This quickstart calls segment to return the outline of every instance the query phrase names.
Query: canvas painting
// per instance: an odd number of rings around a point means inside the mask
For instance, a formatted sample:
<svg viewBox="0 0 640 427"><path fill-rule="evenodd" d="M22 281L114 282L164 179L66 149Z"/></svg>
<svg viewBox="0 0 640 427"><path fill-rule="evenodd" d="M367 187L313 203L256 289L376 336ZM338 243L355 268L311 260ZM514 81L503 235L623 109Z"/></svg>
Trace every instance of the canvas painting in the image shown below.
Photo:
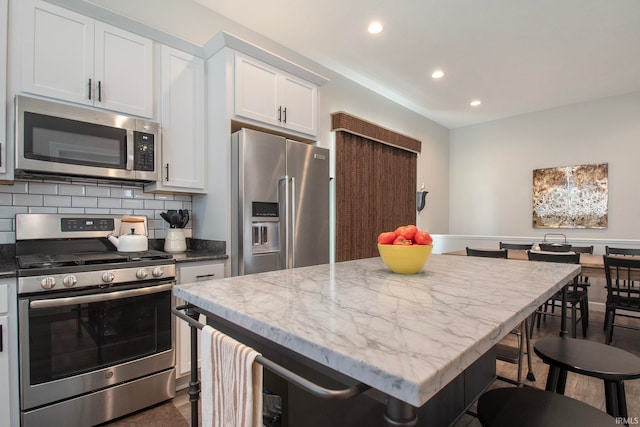
<svg viewBox="0 0 640 427"><path fill-rule="evenodd" d="M606 229L608 225L608 163L598 164L571 166L541 169L533 170L533 228L585 228Z"/></svg>

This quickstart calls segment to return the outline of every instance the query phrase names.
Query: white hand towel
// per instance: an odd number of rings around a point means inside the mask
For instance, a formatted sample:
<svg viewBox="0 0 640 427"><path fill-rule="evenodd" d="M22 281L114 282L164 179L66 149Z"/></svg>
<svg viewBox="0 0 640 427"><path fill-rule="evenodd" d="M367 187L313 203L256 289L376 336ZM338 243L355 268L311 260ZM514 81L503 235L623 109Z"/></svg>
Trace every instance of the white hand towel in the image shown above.
<svg viewBox="0 0 640 427"><path fill-rule="evenodd" d="M255 359L260 353L207 325L202 329L201 340L202 427L262 427L262 393L263 373L261 364L255 363Z"/></svg>

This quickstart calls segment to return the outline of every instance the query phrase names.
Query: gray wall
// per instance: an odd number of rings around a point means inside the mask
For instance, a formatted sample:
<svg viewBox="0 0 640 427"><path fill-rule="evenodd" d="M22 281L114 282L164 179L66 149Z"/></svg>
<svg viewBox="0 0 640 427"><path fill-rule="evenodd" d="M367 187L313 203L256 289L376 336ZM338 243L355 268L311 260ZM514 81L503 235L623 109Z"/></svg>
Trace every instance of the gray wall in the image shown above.
<svg viewBox="0 0 640 427"><path fill-rule="evenodd" d="M588 240L601 239L640 239L640 180L637 173L640 156L640 92L592 101L452 130L450 142L450 235L532 236L540 238L549 232L559 232L571 237ZM566 229L555 230L532 228L532 169L583 164L609 163L609 228L604 230Z"/></svg>

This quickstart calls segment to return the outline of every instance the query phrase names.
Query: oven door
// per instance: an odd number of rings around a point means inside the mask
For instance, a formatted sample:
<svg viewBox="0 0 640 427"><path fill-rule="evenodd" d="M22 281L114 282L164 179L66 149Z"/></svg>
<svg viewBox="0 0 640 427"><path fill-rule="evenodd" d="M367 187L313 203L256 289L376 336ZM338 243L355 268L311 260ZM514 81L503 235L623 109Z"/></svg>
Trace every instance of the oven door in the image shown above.
<svg viewBox="0 0 640 427"><path fill-rule="evenodd" d="M112 288L50 294L46 296L34 295L19 298L19 332L21 409L25 410L69 398L173 368L174 364L174 334L171 314L173 281L165 281L142 287L138 284Z"/></svg>

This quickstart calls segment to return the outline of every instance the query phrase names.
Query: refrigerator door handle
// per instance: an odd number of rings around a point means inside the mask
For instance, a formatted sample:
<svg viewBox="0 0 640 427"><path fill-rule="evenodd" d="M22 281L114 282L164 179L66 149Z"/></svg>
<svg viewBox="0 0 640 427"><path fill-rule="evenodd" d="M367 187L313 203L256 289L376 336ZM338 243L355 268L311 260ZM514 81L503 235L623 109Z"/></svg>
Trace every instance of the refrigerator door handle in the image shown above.
<svg viewBox="0 0 640 427"><path fill-rule="evenodd" d="M296 213L295 211L296 207L295 192L295 177L291 176L290 179L291 184L289 189L290 193L290 200L291 206L290 213L290 217L287 224L287 230L289 231L293 226L296 217ZM290 243L289 254L290 263L289 268L293 268L296 266L295 259L295 238L288 234L287 238Z"/></svg>
<svg viewBox="0 0 640 427"><path fill-rule="evenodd" d="M290 239L290 230L289 226L290 220L289 218L290 214L290 209L289 184L290 180L288 175L286 175L278 180L280 182L284 182L284 194L282 199L284 200L284 222L281 218L280 224L284 226L284 250L281 249L281 255L284 259L281 265L284 270L290 268L289 261L290 247L289 243Z"/></svg>

